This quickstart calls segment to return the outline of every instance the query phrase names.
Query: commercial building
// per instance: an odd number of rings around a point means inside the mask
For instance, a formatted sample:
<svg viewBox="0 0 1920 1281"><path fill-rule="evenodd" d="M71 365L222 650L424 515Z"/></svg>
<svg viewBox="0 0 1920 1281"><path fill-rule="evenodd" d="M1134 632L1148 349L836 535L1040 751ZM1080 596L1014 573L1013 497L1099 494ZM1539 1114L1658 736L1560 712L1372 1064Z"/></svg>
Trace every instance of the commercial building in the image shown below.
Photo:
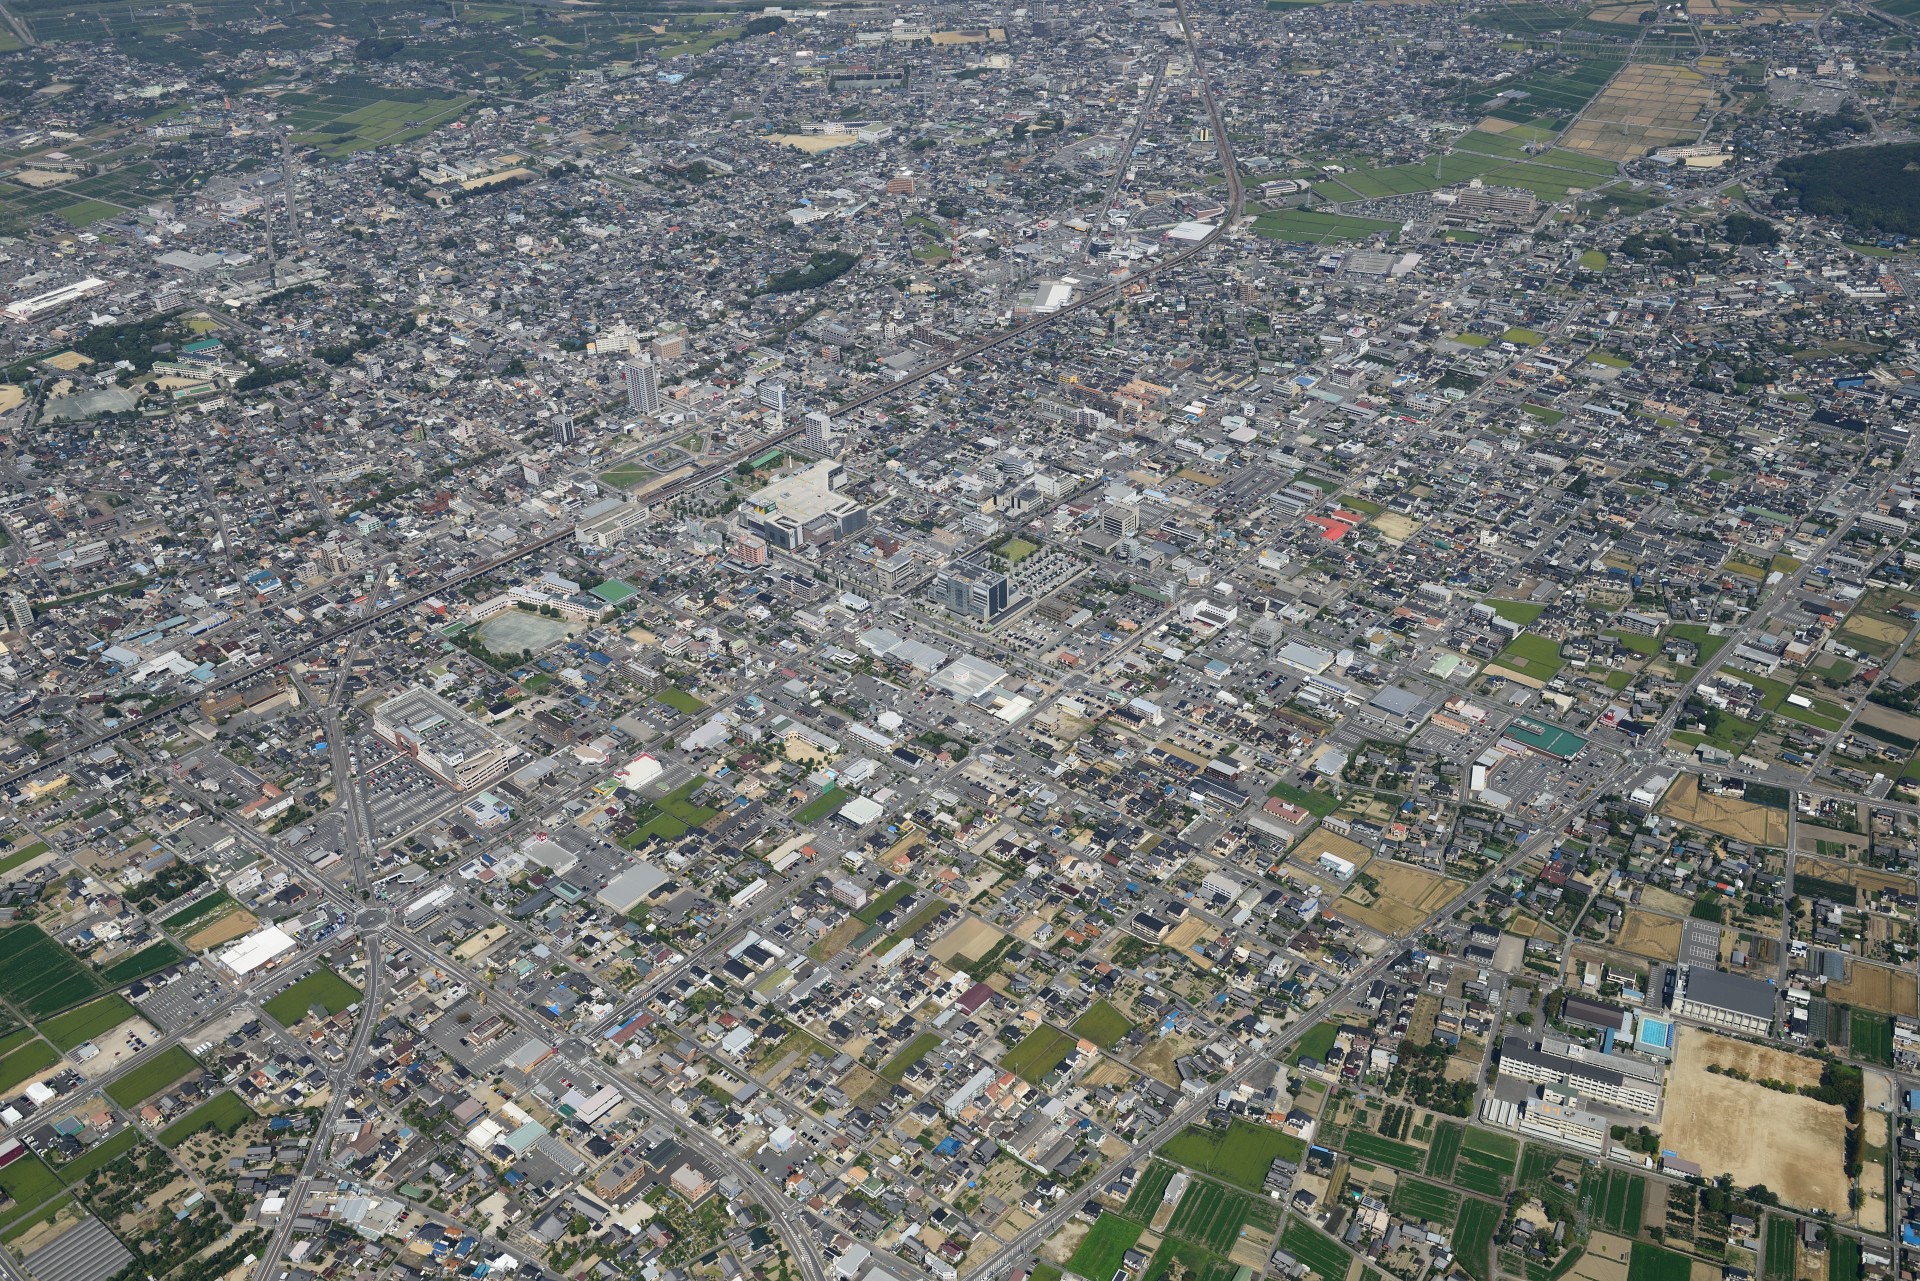
<svg viewBox="0 0 1920 1281"><path fill-rule="evenodd" d="M1776 990L1766 982L1702 967L1681 966L1676 973L1671 1007L1676 1014L1736 1030L1765 1035L1772 1030L1776 1003Z"/></svg>
<svg viewBox="0 0 1920 1281"><path fill-rule="evenodd" d="M741 507L743 524L752 532L766 539L769 544L789 551L807 545L826 543L866 526L867 509L835 490L846 476L840 463L825 459L804 470L774 482L749 497Z"/></svg>
<svg viewBox="0 0 1920 1281"><path fill-rule="evenodd" d="M503 773L520 750L465 716L459 709L425 688L413 687L382 703L374 714L372 729L382 742L413 757L423 767L459 792L479 788Z"/></svg>
<svg viewBox="0 0 1920 1281"><path fill-rule="evenodd" d="M574 541L582 546L606 550L626 531L643 524L647 517L646 504L631 501L624 496L613 496L599 500L581 512L576 523Z"/></svg>
<svg viewBox="0 0 1920 1281"><path fill-rule="evenodd" d="M1520 1037L1507 1036L1501 1045L1499 1067L1502 1075L1571 1092L1603 1104L1652 1116L1660 1111L1662 1095L1660 1070L1612 1056L1600 1055L1574 1043L1551 1038L1536 1049Z"/></svg>
<svg viewBox="0 0 1920 1281"><path fill-rule="evenodd" d="M975 562L958 562L937 572L929 588L930 598L956 614L986 620L996 617L1007 608L1011 591L1006 575Z"/></svg>

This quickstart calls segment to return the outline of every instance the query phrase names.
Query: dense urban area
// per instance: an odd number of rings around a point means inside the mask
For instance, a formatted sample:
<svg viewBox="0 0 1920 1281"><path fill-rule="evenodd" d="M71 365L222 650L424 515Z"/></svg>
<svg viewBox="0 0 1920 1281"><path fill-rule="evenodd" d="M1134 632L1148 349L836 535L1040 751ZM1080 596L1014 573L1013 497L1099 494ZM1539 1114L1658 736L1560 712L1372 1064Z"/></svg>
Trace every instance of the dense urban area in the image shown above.
<svg viewBox="0 0 1920 1281"><path fill-rule="evenodd" d="M1920 327L1920 0L1205 0L736 6L721 0L5 0L0 5L0 1222L0 1281L740 1281L1920 1281Z"/></svg>

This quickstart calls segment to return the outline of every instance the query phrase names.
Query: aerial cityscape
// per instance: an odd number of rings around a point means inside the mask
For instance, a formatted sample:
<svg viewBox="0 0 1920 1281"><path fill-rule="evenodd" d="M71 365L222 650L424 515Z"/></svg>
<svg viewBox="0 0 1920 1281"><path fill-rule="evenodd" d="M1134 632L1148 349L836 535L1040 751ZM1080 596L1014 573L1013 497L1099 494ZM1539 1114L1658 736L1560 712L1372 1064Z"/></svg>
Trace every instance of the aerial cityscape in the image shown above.
<svg viewBox="0 0 1920 1281"><path fill-rule="evenodd" d="M966 0L783 7L710 0L8 0L0 4L0 1227L0 1281L1920 1281L1920 324L1920 0Z"/></svg>

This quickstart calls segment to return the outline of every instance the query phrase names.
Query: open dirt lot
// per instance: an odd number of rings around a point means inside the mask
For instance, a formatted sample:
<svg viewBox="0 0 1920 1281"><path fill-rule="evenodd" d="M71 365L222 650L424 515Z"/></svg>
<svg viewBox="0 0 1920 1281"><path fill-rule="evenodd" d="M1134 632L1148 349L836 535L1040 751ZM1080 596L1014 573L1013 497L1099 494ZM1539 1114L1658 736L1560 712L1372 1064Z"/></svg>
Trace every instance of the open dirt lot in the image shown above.
<svg viewBox="0 0 1920 1281"><path fill-rule="evenodd" d="M1697 1031L1688 1031L1686 1036L1703 1067L1708 1064L1739 1070L1756 1079L1767 1078L1784 1081L1797 1085L1818 1085L1822 1066L1815 1060L1780 1050Z"/></svg>
<svg viewBox="0 0 1920 1281"><path fill-rule="evenodd" d="M259 919L243 909L230 912L184 940L189 948L199 951L239 938L253 931L259 924Z"/></svg>
<svg viewBox="0 0 1920 1281"><path fill-rule="evenodd" d="M1779 1051L1757 1050L1688 1028L1680 1035L1676 1062L1670 1078L1662 1127L1663 1145L1685 1159L1699 1163L1709 1177L1729 1173L1738 1185L1764 1184L1793 1206L1847 1214L1849 1184L1842 1163L1846 1123L1842 1108L1705 1071L1722 1054L1748 1053L1778 1055Z"/></svg>
<svg viewBox="0 0 1920 1281"><path fill-rule="evenodd" d="M1682 773L1659 806L1660 812L1681 822L1742 841L1774 846L1785 845L1787 830L1787 815L1783 812L1738 799L1699 792L1697 776Z"/></svg>
<svg viewBox="0 0 1920 1281"><path fill-rule="evenodd" d="M1210 970L1213 966L1212 959L1192 951L1192 946L1195 942L1217 932L1217 927L1203 917L1190 916L1170 929L1163 944L1203 969Z"/></svg>
<svg viewBox="0 0 1920 1281"><path fill-rule="evenodd" d="M1394 935L1403 933L1459 895L1464 887L1460 883L1389 860L1375 860L1367 871L1379 884L1377 895L1354 885L1336 904L1337 910L1348 917L1383 933Z"/></svg>
<svg viewBox="0 0 1920 1281"><path fill-rule="evenodd" d="M1920 991L1916 990L1915 975L1910 971L1898 971L1871 964L1853 963L1844 982L1827 984L1826 995L1829 1000L1860 1006L1886 1013L1911 1017L1920 1014Z"/></svg>
<svg viewBox="0 0 1920 1281"><path fill-rule="evenodd" d="M1604 1233L1596 1233L1589 1241L1587 1250L1568 1275L1578 1281L1625 1281L1628 1271L1629 1243L1624 1239Z"/></svg>
<svg viewBox="0 0 1920 1281"><path fill-rule="evenodd" d="M1683 921L1636 910L1626 912L1619 935L1613 945L1618 950L1647 958L1672 962L1678 959Z"/></svg>
<svg viewBox="0 0 1920 1281"><path fill-rule="evenodd" d="M1694 142L1700 134L1699 112L1718 100L1718 91L1706 77L1686 67L1632 64L1623 69L1564 134L1560 146L1618 162L1633 159L1661 146Z"/></svg>
<svg viewBox="0 0 1920 1281"><path fill-rule="evenodd" d="M932 956L941 963L951 963L956 956L975 960L986 955L1005 936L1002 932L974 917L968 916L953 929L938 939L930 949Z"/></svg>

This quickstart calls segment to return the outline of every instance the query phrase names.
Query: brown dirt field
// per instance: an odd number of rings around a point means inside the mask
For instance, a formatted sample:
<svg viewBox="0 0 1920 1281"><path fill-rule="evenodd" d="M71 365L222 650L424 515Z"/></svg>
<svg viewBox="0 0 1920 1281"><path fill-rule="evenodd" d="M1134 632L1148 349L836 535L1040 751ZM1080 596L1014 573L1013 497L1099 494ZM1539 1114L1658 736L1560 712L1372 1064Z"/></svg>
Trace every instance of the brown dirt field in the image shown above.
<svg viewBox="0 0 1920 1281"><path fill-rule="evenodd" d="M1355 886L1335 904L1338 911L1354 920L1385 934L1397 935L1414 926L1458 896L1464 887L1458 882L1399 863L1384 859L1375 861L1368 869L1380 886L1375 896Z"/></svg>
<svg viewBox="0 0 1920 1281"><path fill-rule="evenodd" d="M820 959L830 959L851 944L866 927L864 923L850 916L847 920L829 930L821 939L814 949Z"/></svg>
<svg viewBox="0 0 1920 1281"><path fill-rule="evenodd" d="M1093 1223L1069 1220L1067 1224L1049 1238L1041 1247L1039 1253L1042 1258L1062 1265L1070 1259L1091 1229Z"/></svg>
<svg viewBox="0 0 1920 1281"><path fill-rule="evenodd" d="M183 940L189 948L198 951L240 938L258 927L259 919L243 909L230 913Z"/></svg>
<svg viewBox="0 0 1920 1281"><path fill-rule="evenodd" d="M956 956L975 960L984 956L1004 937L1002 932L972 916L968 916L934 943L930 950L934 958L943 963L951 962Z"/></svg>
<svg viewBox="0 0 1920 1281"><path fill-rule="evenodd" d="M1884 644L1898 645L1905 638L1907 629L1867 615L1857 613L1849 616L1838 633L1843 636L1849 633Z"/></svg>
<svg viewBox="0 0 1920 1281"><path fill-rule="evenodd" d="M1699 792L1697 776L1682 773L1659 806L1659 811L1681 822L1747 842L1775 846L1785 845L1787 830L1786 813L1742 800Z"/></svg>
<svg viewBox="0 0 1920 1281"><path fill-rule="evenodd" d="M1920 656L1904 656L1893 667L1888 674L1891 679L1902 684L1910 684L1920 679Z"/></svg>
<svg viewBox="0 0 1920 1281"><path fill-rule="evenodd" d="M1613 945L1617 950L1648 958L1672 962L1676 960L1684 922L1635 909L1625 914L1620 932Z"/></svg>
<svg viewBox="0 0 1920 1281"><path fill-rule="evenodd" d="M1682 1158L1699 1163L1709 1177L1727 1172L1740 1186L1763 1183L1793 1206L1847 1214L1849 1183L1842 1164L1846 1114L1838 1107L1705 1071L1724 1039L1689 1028L1680 1035L1676 1063L1670 1076L1662 1127L1664 1145Z"/></svg>
<svg viewBox="0 0 1920 1281"><path fill-rule="evenodd" d="M1886 1169L1884 1163L1877 1162L1863 1162L1860 1184L1863 1191L1863 1198L1857 1212L1859 1226L1867 1232L1884 1233L1887 1229L1887 1204L1880 1190L1886 1188Z"/></svg>
<svg viewBox="0 0 1920 1281"><path fill-rule="evenodd" d="M1134 1074L1123 1064L1103 1056L1097 1060L1095 1064L1081 1079L1081 1084L1086 1087L1111 1086L1115 1087L1124 1086L1133 1079Z"/></svg>
<svg viewBox="0 0 1920 1281"><path fill-rule="evenodd" d="M1578 1281L1626 1281L1630 1243L1621 1238L1604 1233L1596 1233L1589 1241L1586 1252L1568 1275Z"/></svg>
<svg viewBox="0 0 1920 1281"><path fill-rule="evenodd" d="M1184 1037L1173 1036L1153 1039L1137 1053L1130 1062L1134 1069L1169 1085L1178 1086L1180 1078L1174 1064L1179 1057L1187 1052L1188 1044Z"/></svg>
<svg viewBox="0 0 1920 1281"><path fill-rule="evenodd" d="M1754 1078L1769 1078L1799 1085L1818 1085L1822 1066L1815 1060L1784 1051L1690 1029L1685 1035L1700 1058L1701 1065L1712 1064L1725 1068L1736 1068Z"/></svg>
<svg viewBox="0 0 1920 1281"><path fill-rule="evenodd" d="M1711 1264L1702 1260L1694 1259L1691 1264L1690 1281L1720 1281L1721 1275L1721 1267L1717 1264Z"/></svg>
<svg viewBox="0 0 1920 1281"><path fill-rule="evenodd" d="M1268 1263L1272 1238L1269 1233L1249 1231L1239 1238L1229 1256L1229 1262L1237 1266L1245 1266L1254 1270L1254 1275L1258 1276Z"/></svg>
<svg viewBox="0 0 1920 1281"><path fill-rule="evenodd" d="M1916 990L1915 975L1910 971L1902 972L1871 964L1854 962L1844 983L1828 983L1826 990L1827 999L1864 1007L1885 1013L1912 1017L1920 1014L1920 991Z"/></svg>
<svg viewBox="0 0 1920 1281"><path fill-rule="evenodd" d="M1857 721L1890 731L1903 737L1920 742L1920 718L1872 703L1866 703L1860 707ZM1913 660L1903 659L1898 667L1904 667Z"/></svg>
<svg viewBox="0 0 1920 1281"><path fill-rule="evenodd" d="M1170 930L1163 942L1164 946L1177 952L1183 957L1204 970L1211 970L1214 964L1211 958L1199 954L1192 950L1192 944L1201 939L1217 933L1218 929L1209 921L1197 915L1190 915Z"/></svg>

